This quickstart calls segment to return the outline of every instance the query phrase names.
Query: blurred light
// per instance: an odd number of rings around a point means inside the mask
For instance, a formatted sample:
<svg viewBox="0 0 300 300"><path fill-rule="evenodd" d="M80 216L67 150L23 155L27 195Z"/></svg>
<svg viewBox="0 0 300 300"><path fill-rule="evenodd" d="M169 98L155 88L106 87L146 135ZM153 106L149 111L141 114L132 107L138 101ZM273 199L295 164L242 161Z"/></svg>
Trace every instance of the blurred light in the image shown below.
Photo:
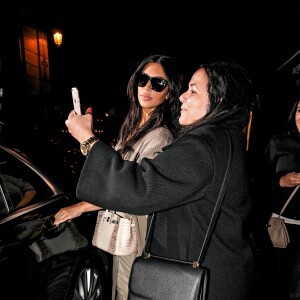
<svg viewBox="0 0 300 300"><path fill-rule="evenodd" d="M57 31L53 34L54 41L57 46L60 47L62 43L62 40L63 36L61 32Z"/></svg>

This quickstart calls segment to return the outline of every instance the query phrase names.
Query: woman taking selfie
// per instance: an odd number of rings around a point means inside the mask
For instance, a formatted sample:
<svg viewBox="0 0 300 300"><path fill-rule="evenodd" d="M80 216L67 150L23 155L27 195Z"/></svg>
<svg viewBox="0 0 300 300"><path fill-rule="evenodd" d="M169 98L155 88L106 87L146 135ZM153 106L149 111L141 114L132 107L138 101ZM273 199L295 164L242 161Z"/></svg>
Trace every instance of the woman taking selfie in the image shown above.
<svg viewBox="0 0 300 300"><path fill-rule="evenodd" d="M251 299L254 280L254 263L249 228L250 214L252 206L249 189L249 178L246 154L246 137L243 131L247 124L252 106L256 99L256 93L245 69L233 62L218 61L200 65L190 79L187 90L180 96L181 110L179 121L182 128L180 135L174 142L164 148L162 152L153 159L143 158L140 164L124 160L118 151L113 150L100 140L94 141L91 145L77 185L77 197L98 206L138 215L147 215L156 212L156 220L152 242L151 251L160 255L182 260L196 261L212 214L225 172L229 155L229 142L225 128L231 137L233 145L233 155L230 170L230 178L217 223L205 257L204 264L210 270L209 293L208 300L242 300ZM92 137L93 116L89 114L79 116L71 111L66 122L70 134L81 143Z"/></svg>

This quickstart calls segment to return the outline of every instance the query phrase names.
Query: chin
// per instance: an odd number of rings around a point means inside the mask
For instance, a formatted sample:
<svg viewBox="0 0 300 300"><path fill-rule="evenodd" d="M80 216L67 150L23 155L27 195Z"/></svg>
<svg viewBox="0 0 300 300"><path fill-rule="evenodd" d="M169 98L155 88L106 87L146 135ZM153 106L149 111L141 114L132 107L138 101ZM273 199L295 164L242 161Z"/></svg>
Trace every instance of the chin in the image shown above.
<svg viewBox="0 0 300 300"><path fill-rule="evenodd" d="M183 120L179 118L179 122L178 120L179 124L183 126L184 125L186 125L184 121Z"/></svg>

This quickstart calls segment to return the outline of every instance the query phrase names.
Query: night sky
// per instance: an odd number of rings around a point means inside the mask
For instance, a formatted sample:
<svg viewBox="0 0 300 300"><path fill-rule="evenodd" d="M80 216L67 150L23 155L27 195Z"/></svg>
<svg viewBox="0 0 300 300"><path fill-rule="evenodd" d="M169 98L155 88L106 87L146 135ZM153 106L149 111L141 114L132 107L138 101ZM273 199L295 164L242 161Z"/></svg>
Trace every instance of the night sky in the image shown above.
<svg viewBox="0 0 300 300"><path fill-rule="evenodd" d="M11 9L16 9L14 2L25 11L29 6L39 23L49 28L57 27L63 30L63 45L58 49L52 44L50 71L60 78L61 99L70 99L67 110L72 109L70 87L75 86L79 87L83 108L92 106L100 110L106 110L112 107L126 111L127 105L126 89L128 80L139 62L147 55L160 53L173 56L179 64L184 75L185 83L183 90L187 87L188 80L199 64L208 59L221 58L233 60L246 66L263 94L267 93L269 89L273 89L273 78L277 68L299 49L300 23L300 4L284 2L277 5L252 1L238 4L225 3L185 1L179 4L164 1L138 2L106 2L104 6L101 2L84 1L77 5L63 5L59 2L45 0L42 5L36 1L10 1Z"/></svg>
<svg viewBox="0 0 300 300"><path fill-rule="evenodd" d="M49 22L56 23L64 28L64 43L60 51L69 54L64 58L65 67L71 82L79 82L82 86L83 90L97 96L103 95L106 101L120 97L122 89L125 96L127 82L139 61L147 55L157 53L169 54L178 60L186 77L189 78L200 62L207 59L218 58L232 59L246 66L260 84L264 85L266 78L280 66L299 45L298 41L300 12L297 3L292 6L277 5L268 6L253 2L236 5L214 3L210 5L199 2L184 2L180 5L167 4L163 1L154 1L136 4L124 2L120 5L114 2L108 3L102 9L100 4L93 4L83 3L79 6L74 6L58 9L59 14L52 3L48 12Z"/></svg>
<svg viewBox="0 0 300 300"><path fill-rule="evenodd" d="M141 1L137 2L123 1L119 3L114 1L101 2L89 1L81 1L79 5L74 3L68 4L57 1L44 0L42 6L39 1L13 1L8 2L12 9L31 9L40 23L46 24L50 28L57 27L63 29L64 37L63 44L57 53L63 61L62 67L71 82L79 82L83 85L84 89L97 90L96 96L101 86L101 92L110 97L116 96L114 89L122 90L139 61L149 54L162 53L170 55L177 59L188 79L201 61L208 59L217 58L232 59L243 64L248 68L255 78L262 81L288 58L295 50L299 49L300 23L300 3L287 1L277 4L258 1L241 2L241 3L201 1L183 1L176 4L172 1Z"/></svg>
<svg viewBox="0 0 300 300"><path fill-rule="evenodd" d="M169 3L165 1L111 2L80 1L80 5L75 3L69 4L51 0L37 1L12 1L8 4L12 10L23 9L25 13L29 7L33 12L38 23L48 29L57 27L63 30L63 43L59 49L49 39L50 59L50 72L60 78L59 85L60 90L51 101L64 105L63 114L48 117L46 124L53 132L58 127L64 127L64 121L72 107L71 87L76 85L79 89L83 110L92 105L95 117L108 110L114 109L116 124L115 135L117 135L117 129L127 111L127 98L126 94L127 82L141 59L150 54L164 54L173 56L179 63L185 79L185 91L189 79L199 64L208 59L220 58L233 60L247 67L263 95L267 95L264 101L266 108L261 120L253 122L259 136L252 135L252 140L262 148L269 137L279 129L285 120L281 106L283 93L276 93L279 89L284 90L284 86L273 82L276 69L300 49L300 3L290 4L286 1L277 5L252 1L248 3L232 4L226 0L220 3L199 1L183 1L179 4ZM44 137L48 137L42 125L38 132ZM278 121L278 113L281 113L282 123ZM273 91L272 97L268 97L269 90Z"/></svg>

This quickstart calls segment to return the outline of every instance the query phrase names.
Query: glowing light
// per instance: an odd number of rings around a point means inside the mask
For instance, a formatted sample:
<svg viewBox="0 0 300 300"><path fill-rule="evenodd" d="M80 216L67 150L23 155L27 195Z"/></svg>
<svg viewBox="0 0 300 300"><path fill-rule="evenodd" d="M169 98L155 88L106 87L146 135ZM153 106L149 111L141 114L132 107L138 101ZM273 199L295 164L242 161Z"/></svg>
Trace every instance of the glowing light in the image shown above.
<svg viewBox="0 0 300 300"><path fill-rule="evenodd" d="M62 40L63 36L61 32L58 31L54 33L53 36L55 44L59 47L61 46L62 42Z"/></svg>

